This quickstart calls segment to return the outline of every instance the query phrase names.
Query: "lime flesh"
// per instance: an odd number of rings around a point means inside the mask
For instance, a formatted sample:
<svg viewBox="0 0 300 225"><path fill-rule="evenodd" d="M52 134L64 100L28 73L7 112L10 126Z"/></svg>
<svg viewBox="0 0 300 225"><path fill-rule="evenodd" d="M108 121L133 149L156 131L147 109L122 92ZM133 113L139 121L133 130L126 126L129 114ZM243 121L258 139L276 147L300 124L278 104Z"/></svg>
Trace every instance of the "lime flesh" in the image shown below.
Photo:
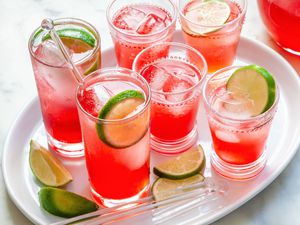
<svg viewBox="0 0 300 225"><path fill-rule="evenodd" d="M230 16L231 11L230 7L227 2L218 0L208 0L206 1L196 1L190 4L185 13L186 17L196 25L188 23L188 27L194 35L203 35L219 30L221 26L226 23L226 22Z"/></svg>
<svg viewBox="0 0 300 225"><path fill-rule="evenodd" d="M54 156L51 152L47 150L35 141L31 139L30 146L30 151L29 160L31 169L36 178L43 184L47 186L57 187L62 186L72 181L72 177L68 170L64 167L62 163L56 158Z"/></svg>
<svg viewBox="0 0 300 225"><path fill-rule="evenodd" d="M172 179L183 179L194 175L200 172L205 166L205 157L204 152L201 146L202 145L197 145L188 150L172 159L170 159L154 167L153 171L157 176Z"/></svg>
<svg viewBox="0 0 300 225"><path fill-rule="evenodd" d="M115 148L123 148L128 147L138 142L145 134L148 128L148 122L147 113L140 116L129 121L112 124L98 123L96 126L98 135L100 139L108 145ZM126 90L109 99L107 103L104 105L99 114L99 119L114 120L124 119L129 115L133 113L137 108L139 106L145 102L144 95L140 92L136 90Z"/></svg>
<svg viewBox="0 0 300 225"><path fill-rule="evenodd" d="M44 187L40 189L38 194L41 207L45 210L51 214L62 217L70 218L71 217L77 216L98 210L98 205L91 201L81 196L71 192L62 189L50 187Z"/></svg>
<svg viewBox="0 0 300 225"><path fill-rule="evenodd" d="M246 111L252 116L256 116L263 113L269 109L274 103L276 95L276 85L275 81L273 77L265 68L255 65L249 65L238 69L234 72L228 80L226 86L226 90L231 93L232 98L240 102L247 102L250 104L246 104ZM225 106L227 110L233 109L230 104L226 104Z"/></svg>
<svg viewBox="0 0 300 225"><path fill-rule="evenodd" d="M159 201L164 200L178 194L180 194L189 190L179 190L185 187L187 187L193 184L199 183L203 181L204 177L199 174L194 175L194 176L179 180L173 180L165 178L158 178L154 183L152 187L152 194L156 201Z"/></svg>
<svg viewBox="0 0 300 225"><path fill-rule="evenodd" d="M76 28L65 28L56 31L58 35L63 41L64 43L69 41L70 42L73 40L78 40L88 45L92 48L95 47L96 43L96 41L94 37L91 34L84 30ZM48 34L44 36L42 40L44 41L50 39L51 39L50 35Z"/></svg>
<svg viewBox="0 0 300 225"><path fill-rule="evenodd" d="M86 76L91 73L98 69L100 66L100 60L97 56L97 58L89 68L85 70L84 74L83 72L84 76Z"/></svg>

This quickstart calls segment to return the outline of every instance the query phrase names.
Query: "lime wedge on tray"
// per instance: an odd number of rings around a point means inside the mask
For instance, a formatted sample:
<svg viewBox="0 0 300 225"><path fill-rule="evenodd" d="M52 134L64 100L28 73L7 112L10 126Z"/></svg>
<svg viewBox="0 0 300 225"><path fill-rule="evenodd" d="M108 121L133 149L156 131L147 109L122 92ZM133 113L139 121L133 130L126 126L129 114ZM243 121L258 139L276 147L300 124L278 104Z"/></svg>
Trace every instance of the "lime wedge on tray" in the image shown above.
<svg viewBox="0 0 300 225"><path fill-rule="evenodd" d="M168 160L159 165L155 166L153 169L154 172L157 176L172 179L183 179L194 175L200 172L205 166L205 157L204 152L201 146L202 145L198 145L193 147L185 152L179 155L174 158Z"/></svg>
<svg viewBox="0 0 300 225"><path fill-rule="evenodd" d="M148 128L148 119L142 117L144 116L140 116L129 121L117 123L98 123L96 126L99 138L108 145L117 148L123 148L128 147L138 142L145 134ZM127 117L135 111L139 105L143 104L145 100L144 95L140 92L136 90L126 90L110 98L100 111L99 115L99 119L114 120L123 119Z"/></svg>
<svg viewBox="0 0 300 225"><path fill-rule="evenodd" d="M42 183L47 186L57 187L62 186L72 181L72 177L68 170L64 167L62 163L49 151L33 140L31 140L30 145L30 149L29 160L31 169L36 178Z"/></svg>
<svg viewBox="0 0 300 225"><path fill-rule="evenodd" d="M273 77L265 68L255 65L249 65L238 69L234 72L228 80L226 85L226 89L230 92L233 99L242 102L250 102L251 104L246 105L248 114L249 112L251 116L256 116L263 113L269 109L273 104L275 100L276 92L276 86L275 81ZM225 106L227 110L230 110L231 104L226 104Z"/></svg>
<svg viewBox="0 0 300 225"><path fill-rule="evenodd" d="M184 190L180 190L178 190L178 189L190 186L190 185L198 183L203 181L204 177L200 174L196 174L196 175L183 179L179 180L173 180L165 178L158 178L154 183L152 187L152 193L155 200L160 201L169 198L173 196L184 192ZM187 190L185 190L185 191L189 191Z"/></svg>
<svg viewBox="0 0 300 225"><path fill-rule="evenodd" d="M98 210L98 205L95 203L81 196L71 192L62 189L50 187L42 187L38 194L41 207L48 212L54 215L68 218L84 214Z"/></svg>
<svg viewBox="0 0 300 225"><path fill-rule="evenodd" d="M231 11L230 7L227 2L219 0L208 0L204 1L196 1L189 4L187 9L185 13L186 18L197 25L188 24L188 28L195 34L202 35L219 30L218 26L225 24L228 19L230 15Z"/></svg>

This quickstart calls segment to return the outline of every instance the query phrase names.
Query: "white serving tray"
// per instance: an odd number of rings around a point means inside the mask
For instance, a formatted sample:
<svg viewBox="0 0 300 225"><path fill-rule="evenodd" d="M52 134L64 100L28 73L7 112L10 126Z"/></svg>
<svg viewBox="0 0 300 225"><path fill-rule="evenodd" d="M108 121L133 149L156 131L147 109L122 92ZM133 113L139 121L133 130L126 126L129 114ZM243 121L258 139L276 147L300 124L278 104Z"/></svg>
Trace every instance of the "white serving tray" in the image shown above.
<svg viewBox="0 0 300 225"><path fill-rule="evenodd" d="M277 113L275 117L267 144L268 160L266 167L258 177L249 181L238 182L224 179L212 171L208 160L205 175L209 177L217 183L225 186L227 190L225 195L220 197L211 207L215 207L210 213L203 216L203 208L199 207L163 224L208 224L224 216L237 208L259 193L275 179L283 170L291 160L299 147L300 137L300 106L299 102L300 90L300 82L297 74L291 66L279 55L275 51L256 41L241 37L237 55L236 65L251 64L258 64L268 69L275 76L280 89L280 99ZM26 217L36 224L48 224L59 221L64 219L48 214L39 207L38 197L37 193L40 187L38 182L34 178L30 169L28 160L30 139L35 139L46 146L46 141L45 132L43 126L38 99L36 96L19 114L12 126L7 137L4 148L2 166L4 179L8 193L13 201ZM66 189L72 191L90 198L87 174L85 167L84 159L70 159L60 158L73 175L74 181L67 185ZM198 119L199 142L204 147L206 156L209 159L211 144L211 140L205 115L202 103ZM115 222L115 224L142 224L144 225L153 224L151 213L147 213L130 219ZM103 67L108 67L115 66L116 64L113 48L110 48L102 53ZM151 162L152 165L166 158L158 153L153 152ZM174 41L184 42L180 31L176 31Z"/></svg>

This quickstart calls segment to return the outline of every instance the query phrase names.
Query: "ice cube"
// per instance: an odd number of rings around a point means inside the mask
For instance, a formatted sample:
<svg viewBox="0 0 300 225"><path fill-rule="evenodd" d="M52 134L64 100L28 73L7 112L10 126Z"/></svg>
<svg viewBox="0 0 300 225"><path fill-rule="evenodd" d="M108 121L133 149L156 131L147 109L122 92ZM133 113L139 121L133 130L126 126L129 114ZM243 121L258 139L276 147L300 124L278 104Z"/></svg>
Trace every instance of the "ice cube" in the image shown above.
<svg viewBox="0 0 300 225"><path fill-rule="evenodd" d="M86 111L95 116L98 116L99 111L101 110L104 105L114 94L109 89L102 85L97 84L89 87L84 91L83 96L83 101L81 101Z"/></svg>
<svg viewBox="0 0 300 225"><path fill-rule="evenodd" d="M182 73L178 74L177 73L173 73L164 84L163 89L164 92L173 93L175 93L173 94L166 95L166 99L169 101L174 102L180 102L184 100L188 97L189 97L191 93L189 93L175 94L176 93L185 91L193 86L193 84L190 80L186 79L188 78L186 74Z"/></svg>
<svg viewBox="0 0 300 225"><path fill-rule="evenodd" d="M95 97L97 100L97 102L102 102L102 104L107 102L113 95L114 97L114 93L109 89L103 85L98 85L100 84L93 86Z"/></svg>
<svg viewBox="0 0 300 225"><path fill-rule="evenodd" d="M215 131L215 136L219 139L225 142L232 143L239 143L240 141L239 137L236 135L228 131L216 130Z"/></svg>
<svg viewBox="0 0 300 225"><path fill-rule="evenodd" d="M118 15L114 21L114 25L121 29L131 30L135 30L135 29L141 21L145 18L146 14L142 11L131 6L130 6L122 9L118 14Z"/></svg>
<svg viewBox="0 0 300 225"><path fill-rule="evenodd" d="M223 115L230 118L241 119L243 119L251 117L251 113L249 110L254 102L250 99L246 98L233 98L231 93L223 89L218 92L216 96L216 99L213 105L213 108Z"/></svg>
<svg viewBox="0 0 300 225"><path fill-rule="evenodd" d="M190 86L188 85L184 82L179 82L181 83L177 83L171 87L173 88L167 92L171 93L175 93L173 94L168 94L166 95L166 99L171 102L176 103L184 101L187 98L188 94L186 93L176 94L176 92L181 92L187 90Z"/></svg>
<svg viewBox="0 0 300 225"><path fill-rule="evenodd" d="M136 28L136 32L139 34L146 34L153 33L153 32L161 30L166 27L166 23L165 21L167 17L164 19L152 13L148 14L147 14L144 19L140 22Z"/></svg>
<svg viewBox="0 0 300 225"><path fill-rule="evenodd" d="M150 150L148 146L149 146L149 138L147 138L146 139L147 135L146 133L145 137L135 144L134 153L134 157L133 154L132 148L125 148L120 151L114 151L112 155L114 161L124 167L130 170L135 171L142 167L143 166L148 162L149 158L149 154Z"/></svg>
<svg viewBox="0 0 300 225"><path fill-rule="evenodd" d="M39 45L35 52L38 58L43 59L41 60L45 62L48 64L58 66L62 66L67 63L59 49L57 47L55 43L51 40L46 40L48 41L44 41L41 45Z"/></svg>
<svg viewBox="0 0 300 225"><path fill-rule="evenodd" d="M157 65L149 65L142 73L145 78L149 83L151 87L152 90L161 91L162 91L163 87L164 87L165 83L171 75L171 74L168 73L164 68L156 66Z"/></svg>

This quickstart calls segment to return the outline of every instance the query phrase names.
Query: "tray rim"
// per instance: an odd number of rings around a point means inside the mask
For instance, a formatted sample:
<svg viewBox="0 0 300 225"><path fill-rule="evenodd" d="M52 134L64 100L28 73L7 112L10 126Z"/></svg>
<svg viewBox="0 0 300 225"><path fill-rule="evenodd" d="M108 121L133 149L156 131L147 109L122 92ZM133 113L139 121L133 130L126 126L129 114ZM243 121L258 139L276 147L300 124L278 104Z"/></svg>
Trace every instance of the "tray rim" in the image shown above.
<svg viewBox="0 0 300 225"><path fill-rule="evenodd" d="M25 217L27 217L31 222L36 223L43 224L41 220L40 222L34 215L30 214L30 210L26 210L22 207L21 200L15 197L9 183L7 175L7 169L6 163L7 155L9 151L8 148L12 138L13 138L12 134L14 133L21 119L22 115L26 113L38 100L38 96L34 96L31 100L25 103L17 115L15 119L12 123L6 136L2 153L2 173L5 186L7 192L10 198ZM242 200L233 206L228 207L224 207L219 211L213 215L206 218L200 222L205 224L214 222L215 221L230 213L254 197L268 186L276 179L287 166L290 162L299 149L300 145L300 138L294 142L292 147L293 151L289 154L287 159L277 167L277 170L272 173L269 177L264 180L263 185L261 185L253 191L249 192L247 196L243 196ZM299 76L295 70L281 55L271 48L253 38L245 37L241 36L241 42L246 42L246 44L255 45L267 52L273 55L283 64L290 69L290 75L294 78L297 84L300 89L300 81ZM105 48L104 51L108 51L112 46Z"/></svg>

